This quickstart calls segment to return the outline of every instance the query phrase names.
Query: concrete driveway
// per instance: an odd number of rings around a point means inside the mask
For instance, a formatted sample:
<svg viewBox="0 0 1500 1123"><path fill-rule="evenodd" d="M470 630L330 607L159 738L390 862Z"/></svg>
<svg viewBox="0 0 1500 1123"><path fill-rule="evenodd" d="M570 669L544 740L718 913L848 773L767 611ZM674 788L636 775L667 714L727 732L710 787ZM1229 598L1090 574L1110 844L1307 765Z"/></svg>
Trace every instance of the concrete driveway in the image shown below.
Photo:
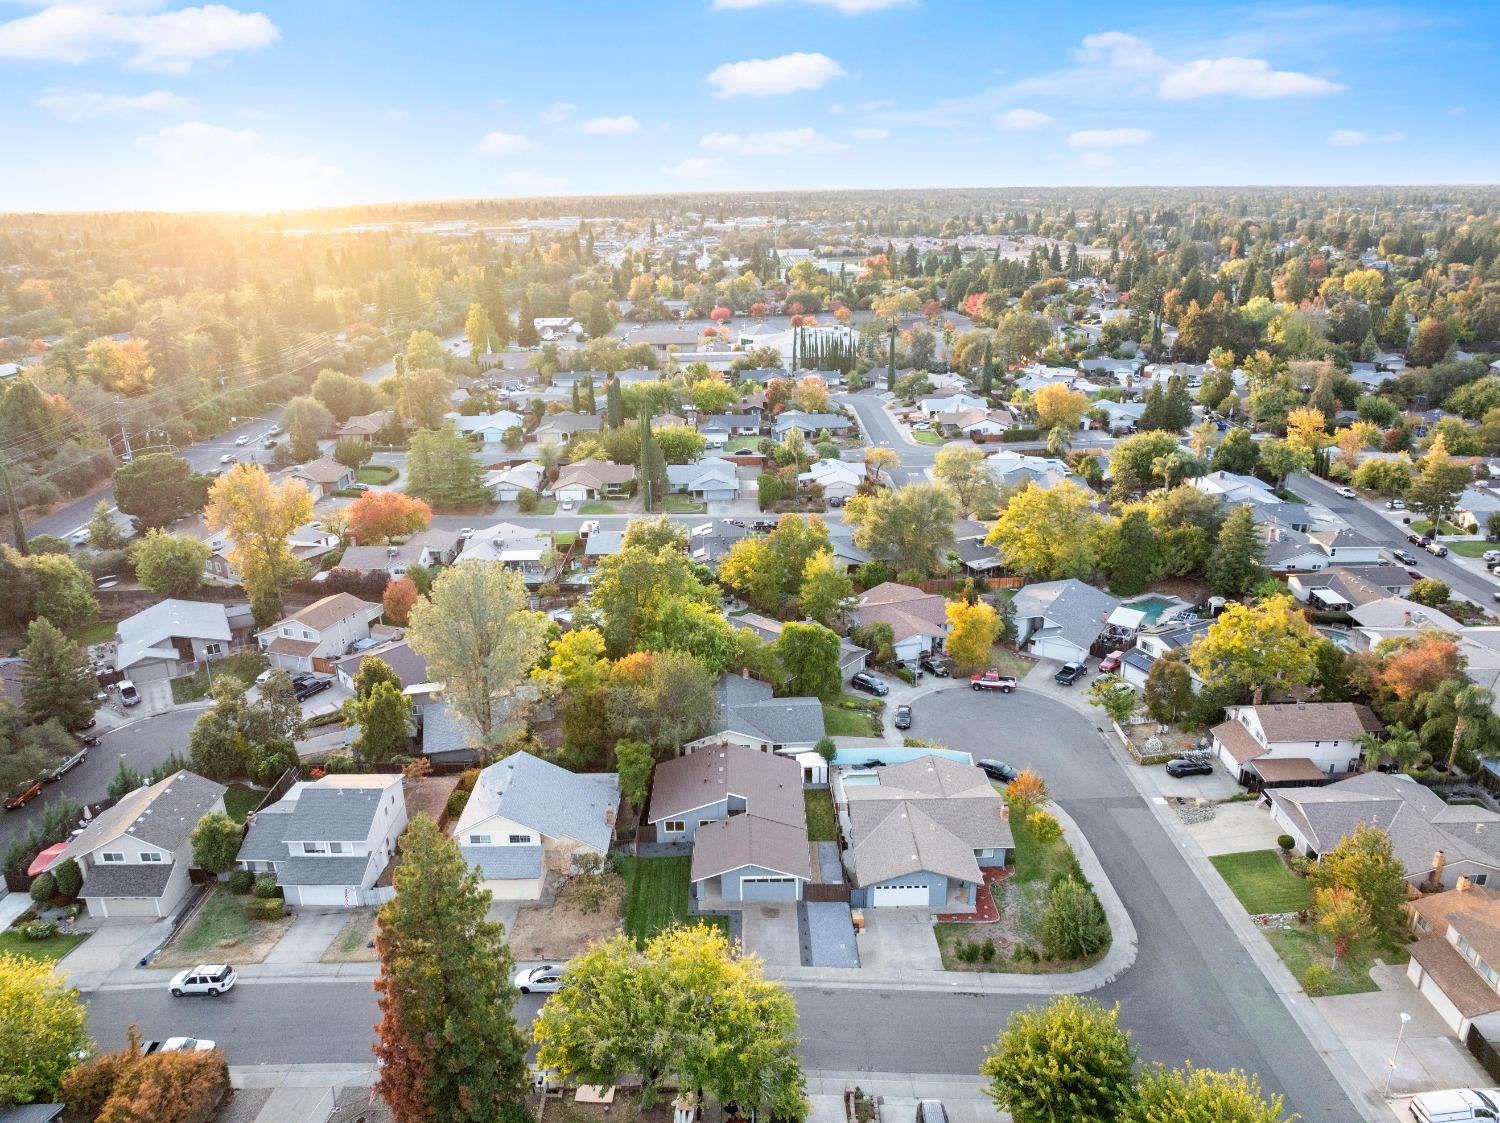
<svg viewBox="0 0 1500 1123"><path fill-rule="evenodd" d="M896 973L904 971L936 971L942 969L941 959L933 929L932 914L927 909L867 908L863 910L866 928L857 937L859 958L862 966L872 971Z"/></svg>
<svg viewBox="0 0 1500 1123"><path fill-rule="evenodd" d="M796 903L787 902L775 904L745 904L740 909L742 921L742 940L746 950L760 955L768 966L797 966L801 964L801 944Z"/></svg>
<svg viewBox="0 0 1500 1123"><path fill-rule="evenodd" d="M85 988L98 985L116 971L134 969L141 958L156 948L171 932L169 921L142 918L86 922L86 928L98 924L91 936L60 961L59 970L66 971L72 984Z"/></svg>
<svg viewBox="0 0 1500 1123"><path fill-rule="evenodd" d="M267 955L264 962L268 965L317 963L352 914L350 910L296 908L292 925L278 943Z"/></svg>
<svg viewBox="0 0 1500 1123"><path fill-rule="evenodd" d="M1186 824L1185 828L1207 856L1276 848L1281 829L1272 819L1268 809L1249 802L1221 803L1214 808L1214 817L1206 822Z"/></svg>

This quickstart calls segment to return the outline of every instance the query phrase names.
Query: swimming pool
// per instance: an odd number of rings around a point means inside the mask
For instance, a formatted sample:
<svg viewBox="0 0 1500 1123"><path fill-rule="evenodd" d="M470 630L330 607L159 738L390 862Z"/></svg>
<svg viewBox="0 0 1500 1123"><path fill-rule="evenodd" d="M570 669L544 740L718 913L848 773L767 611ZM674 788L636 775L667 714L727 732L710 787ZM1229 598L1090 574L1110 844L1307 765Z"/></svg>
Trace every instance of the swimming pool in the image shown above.
<svg viewBox="0 0 1500 1123"><path fill-rule="evenodd" d="M1185 602L1174 597L1150 595L1125 603L1125 607L1146 613L1142 622L1142 627L1149 627L1157 623L1170 612L1185 606Z"/></svg>
<svg viewBox="0 0 1500 1123"><path fill-rule="evenodd" d="M880 784L879 776L873 772L847 772L842 777L842 782L845 787L858 786L871 786Z"/></svg>

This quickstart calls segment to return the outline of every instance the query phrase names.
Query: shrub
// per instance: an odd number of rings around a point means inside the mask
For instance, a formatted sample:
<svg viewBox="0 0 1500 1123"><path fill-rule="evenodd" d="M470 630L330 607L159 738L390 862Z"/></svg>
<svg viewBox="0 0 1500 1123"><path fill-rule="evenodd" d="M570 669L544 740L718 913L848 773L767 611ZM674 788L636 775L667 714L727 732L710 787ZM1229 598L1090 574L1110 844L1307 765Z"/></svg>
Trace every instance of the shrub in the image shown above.
<svg viewBox="0 0 1500 1123"><path fill-rule="evenodd" d="M76 898L82 886L83 876L75 859L69 858L57 866L53 872L56 882L57 893L70 900Z"/></svg>
<svg viewBox="0 0 1500 1123"><path fill-rule="evenodd" d="M826 762L831 763L836 755L836 746L832 739L825 736L817 741L814 747L814 751Z"/></svg>
<svg viewBox="0 0 1500 1123"><path fill-rule="evenodd" d="M1293 848L1295 844L1293 837L1287 834L1278 835L1277 844L1281 851L1285 853L1290 852Z"/></svg>
<svg viewBox="0 0 1500 1123"><path fill-rule="evenodd" d="M57 884L55 876L49 872L42 872L32 882L30 888L30 897L39 904L46 905L57 895Z"/></svg>
<svg viewBox="0 0 1500 1123"><path fill-rule="evenodd" d="M25 940L40 941L50 939L58 933L58 925L51 921L37 919L28 922L19 928Z"/></svg>
<svg viewBox="0 0 1500 1123"><path fill-rule="evenodd" d="M1066 877L1050 890L1041 921L1041 936L1044 948L1049 956L1060 959L1075 959L1092 955L1106 947L1110 940L1109 925L1102 907L1091 888L1075 878Z"/></svg>
<svg viewBox="0 0 1500 1123"><path fill-rule="evenodd" d="M1313 962L1305 970L1301 981L1305 991L1311 996L1316 997L1327 993L1331 988L1333 981L1333 972L1329 966L1321 962Z"/></svg>
<svg viewBox="0 0 1500 1123"><path fill-rule="evenodd" d="M222 1052L216 1049L208 1052L173 1052L140 1058L129 1078L118 1081L97 1118L97 1123L127 1123L148 1119L156 1123L198 1123L211 1118L228 1093L230 1085L227 1063Z"/></svg>
<svg viewBox="0 0 1500 1123"><path fill-rule="evenodd" d="M915 675L911 670L904 666L897 666L894 671L897 677L909 685L914 685L915 681Z"/></svg>
<svg viewBox="0 0 1500 1123"><path fill-rule="evenodd" d="M351 755L345 754L331 754L323 759L322 766L327 774L346 774L354 772L358 767L357 763Z"/></svg>
<svg viewBox="0 0 1500 1123"><path fill-rule="evenodd" d="M255 884L255 876L250 870L235 870L227 880L227 886L230 892L240 896L249 893Z"/></svg>
<svg viewBox="0 0 1500 1123"><path fill-rule="evenodd" d="M253 887L254 896L258 899L267 900L279 897L280 891L276 883L275 875L271 873L263 873L256 876Z"/></svg>
<svg viewBox="0 0 1500 1123"><path fill-rule="evenodd" d="M458 786L458 790L469 792L473 790L476 784L481 770L477 768L472 768L464 771L460 774Z"/></svg>
<svg viewBox="0 0 1500 1123"><path fill-rule="evenodd" d="M997 950L992 938L986 937L982 945L980 945L980 958L987 963L992 962L996 956Z"/></svg>
<svg viewBox="0 0 1500 1123"><path fill-rule="evenodd" d="M517 505L519 513L528 514L536 511L539 501L537 493L529 489L521 489L517 495Z"/></svg>
<svg viewBox="0 0 1500 1123"><path fill-rule="evenodd" d="M1046 844L1058 841L1062 836L1062 829L1057 819L1049 813L1040 809L1031 812L1027 818L1027 823L1038 842Z"/></svg>
<svg viewBox="0 0 1500 1123"><path fill-rule="evenodd" d="M471 792L461 789L455 789L448 798L445 808L445 815L450 819L455 819L460 815L470 798Z"/></svg>
<svg viewBox="0 0 1500 1123"><path fill-rule="evenodd" d="M251 920L273 921L282 918L285 914L285 902L280 898L274 897L269 899L255 898L246 901L243 906L245 916Z"/></svg>
<svg viewBox="0 0 1500 1123"><path fill-rule="evenodd" d="M131 1047L122 1051L100 1055L76 1066L65 1075L61 1087L61 1098L73 1115L85 1119L96 1118L122 1077L136 1066L142 1059L139 1053L139 1035L132 1026L130 1031Z"/></svg>

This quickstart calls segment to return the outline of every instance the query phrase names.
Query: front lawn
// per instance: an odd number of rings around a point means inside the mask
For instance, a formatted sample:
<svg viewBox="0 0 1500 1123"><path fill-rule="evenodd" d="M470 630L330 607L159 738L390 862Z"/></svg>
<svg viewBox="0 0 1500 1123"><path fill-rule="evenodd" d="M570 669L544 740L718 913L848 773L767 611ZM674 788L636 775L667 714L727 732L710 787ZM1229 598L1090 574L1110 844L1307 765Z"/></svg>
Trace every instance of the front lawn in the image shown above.
<svg viewBox="0 0 1500 1123"><path fill-rule="evenodd" d="M1333 959L1325 942L1312 928L1298 927L1288 930L1266 930L1264 935L1309 995L1315 997L1371 992L1379 989L1368 973L1373 961L1366 955L1355 955L1341 962L1337 970L1314 980L1315 985L1310 987L1307 982L1307 970L1317 965L1328 969Z"/></svg>
<svg viewBox="0 0 1500 1123"><path fill-rule="evenodd" d="M226 812L237 822L243 824L250 813L256 809L265 797L266 793L237 782L229 786L224 798Z"/></svg>
<svg viewBox="0 0 1500 1123"><path fill-rule="evenodd" d="M724 447L724 451L729 453L743 451L757 451L761 438L757 436L740 436L728 440Z"/></svg>
<svg viewBox="0 0 1500 1123"><path fill-rule="evenodd" d="M641 944L667 928L688 923L707 923L721 928L728 934L728 917L690 917L690 858L691 857L625 858L623 868L626 890L623 926L625 933Z"/></svg>
<svg viewBox="0 0 1500 1123"><path fill-rule="evenodd" d="M221 885L211 888L209 897L184 929L180 929L151 965L158 968L189 967L206 962L260 963L293 923L290 914L276 921L249 920L242 907L249 896L237 896Z"/></svg>
<svg viewBox="0 0 1500 1123"><path fill-rule="evenodd" d="M837 825L836 814L830 790L826 788L804 788L804 798L809 840L814 842L821 841L837 841Z"/></svg>
<svg viewBox="0 0 1500 1123"><path fill-rule="evenodd" d="M885 704L874 699L867 699L849 694L843 694L837 703L824 703L823 708L826 736L852 736L878 737L884 734L883 723L880 716Z"/></svg>
<svg viewBox="0 0 1500 1123"><path fill-rule="evenodd" d="M1427 534L1431 529L1431 520L1417 519L1410 523L1410 530L1419 534ZM1466 533L1464 529L1446 521L1441 524L1438 534L1443 535L1462 535Z"/></svg>
<svg viewBox="0 0 1500 1123"><path fill-rule="evenodd" d="M1449 541L1444 543L1452 553L1463 557L1476 558L1482 557L1485 552L1499 548L1495 542L1482 539L1469 539L1467 540Z"/></svg>
<svg viewBox="0 0 1500 1123"><path fill-rule="evenodd" d="M200 667L192 674L170 680L173 705L181 705L201 699L208 694L210 684L207 669Z"/></svg>
<svg viewBox="0 0 1500 1123"><path fill-rule="evenodd" d="M1250 914L1293 913L1312 907L1313 890L1308 881L1292 873L1273 849L1213 856L1210 860Z"/></svg>
<svg viewBox="0 0 1500 1123"><path fill-rule="evenodd" d="M582 515L608 515L617 513L622 509L620 505L608 501L594 500L585 502L578 508L578 513Z"/></svg>
<svg viewBox="0 0 1500 1123"><path fill-rule="evenodd" d="M663 501L663 510L668 513L675 513L698 514L706 511L706 505L692 499L688 496L677 494L668 494Z"/></svg>
<svg viewBox="0 0 1500 1123"><path fill-rule="evenodd" d="M378 955L375 948L368 945L374 940L377 909L372 908L352 910L348 919L320 958L323 963L369 962L378 961Z"/></svg>
<svg viewBox="0 0 1500 1123"><path fill-rule="evenodd" d="M58 934L46 940L30 940L18 931L12 929L0 933L0 954L14 954L34 961L48 963L57 962L87 938L87 934Z"/></svg>
<svg viewBox="0 0 1500 1123"><path fill-rule="evenodd" d="M394 482L399 476L399 471L395 466L370 464L356 470L355 475L357 481L369 485L383 486Z"/></svg>
<svg viewBox="0 0 1500 1123"><path fill-rule="evenodd" d="M912 431L912 438L918 443L926 445L942 445L947 443L946 439L938 433L930 430Z"/></svg>
<svg viewBox="0 0 1500 1123"><path fill-rule="evenodd" d="M989 659L989 666L999 671L1000 675L1010 675L1021 681L1036 663L1005 646L997 645L992 647Z"/></svg>
<svg viewBox="0 0 1500 1123"><path fill-rule="evenodd" d="M555 532L553 536L553 544L560 550L574 543L579 535L574 531L566 531L564 532Z"/></svg>

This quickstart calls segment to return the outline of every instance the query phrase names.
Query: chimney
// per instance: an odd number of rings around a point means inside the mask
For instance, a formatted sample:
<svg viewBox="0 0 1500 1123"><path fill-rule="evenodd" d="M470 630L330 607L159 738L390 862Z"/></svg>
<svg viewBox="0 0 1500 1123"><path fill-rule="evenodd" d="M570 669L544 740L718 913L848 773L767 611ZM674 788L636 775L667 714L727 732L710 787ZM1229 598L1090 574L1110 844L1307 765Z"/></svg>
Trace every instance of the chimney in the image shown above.
<svg viewBox="0 0 1500 1123"><path fill-rule="evenodd" d="M1433 869L1429 877L1429 885L1434 889L1438 888L1441 884L1446 862L1446 854L1440 849L1435 852L1433 859Z"/></svg>
<svg viewBox="0 0 1500 1123"><path fill-rule="evenodd" d="M606 825L614 827L616 818L616 810L614 806L610 805L605 808L605 819Z"/></svg>
<svg viewBox="0 0 1500 1123"><path fill-rule="evenodd" d="M1455 886L1455 891L1460 893L1467 892L1471 889L1472 883L1467 875L1462 875L1458 877Z"/></svg>

